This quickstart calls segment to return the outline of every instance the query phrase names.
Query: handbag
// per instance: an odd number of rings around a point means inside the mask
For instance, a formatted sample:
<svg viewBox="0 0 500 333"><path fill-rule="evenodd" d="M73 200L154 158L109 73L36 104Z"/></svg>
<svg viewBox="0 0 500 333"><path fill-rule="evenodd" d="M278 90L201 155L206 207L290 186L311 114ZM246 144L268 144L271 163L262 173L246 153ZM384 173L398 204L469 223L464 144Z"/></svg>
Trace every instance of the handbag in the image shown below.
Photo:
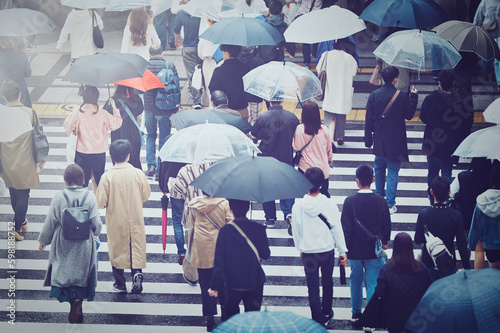
<svg viewBox="0 0 500 333"><path fill-rule="evenodd" d="M49 143L47 138L43 132L43 127L39 124L39 120L35 111L32 109L33 116L35 121L35 124L33 128L33 136L32 141L33 147L34 159L37 164L46 161L49 151Z"/></svg>
<svg viewBox="0 0 500 333"><path fill-rule="evenodd" d="M381 67L382 66L378 65L374 68L374 70L371 77L369 81L370 84L378 87L382 85L382 76L380 72L381 72Z"/></svg>
<svg viewBox="0 0 500 333"><path fill-rule="evenodd" d="M305 148L311 143L314 138L316 134L313 134L311 138L307 144L301 149L295 153L295 155L292 160L292 162L294 166L298 166L299 163L302 157L302 153Z"/></svg>
<svg viewBox="0 0 500 333"><path fill-rule="evenodd" d="M355 211L354 206L352 208L353 218L358 228L358 230L357 237L361 236L362 240L366 242L375 241L374 251L377 258L381 258L385 255L386 255L384 250L383 252L382 243L380 238L378 235L374 234L363 225L359 220L356 215Z"/></svg>
<svg viewBox="0 0 500 333"><path fill-rule="evenodd" d="M78 135L76 131L75 131L70 134L68 142L66 146L66 158L68 163L74 163L75 159L77 141L78 137Z"/></svg>
<svg viewBox="0 0 500 333"><path fill-rule="evenodd" d="M244 237L251 248L254 252L260 264L262 263L262 259L260 257L257 249L255 246L243 231L236 223L232 222L228 224L231 225Z"/></svg>
<svg viewBox="0 0 500 333"><path fill-rule="evenodd" d="M322 68L323 66L323 71L320 72L318 76L319 81L320 81L322 93L315 98L318 100L323 101L325 96L326 82L327 78L326 76L327 60L328 56L328 52L325 52L325 58Z"/></svg>
<svg viewBox="0 0 500 333"><path fill-rule="evenodd" d="M122 105L130 118L138 129L141 143L141 146L144 146L146 143L146 137L144 132L142 131L135 118L126 104L122 99L118 99L118 100Z"/></svg>
<svg viewBox="0 0 500 333"><path fill-rule="evenodd" d="M103 38L102 33L98 25L97 20L95 16L95 12L96 11L92 10L92 21L93 35L93 39L94 43L97 48L103 48L104 46L104 42Z"/></svg>

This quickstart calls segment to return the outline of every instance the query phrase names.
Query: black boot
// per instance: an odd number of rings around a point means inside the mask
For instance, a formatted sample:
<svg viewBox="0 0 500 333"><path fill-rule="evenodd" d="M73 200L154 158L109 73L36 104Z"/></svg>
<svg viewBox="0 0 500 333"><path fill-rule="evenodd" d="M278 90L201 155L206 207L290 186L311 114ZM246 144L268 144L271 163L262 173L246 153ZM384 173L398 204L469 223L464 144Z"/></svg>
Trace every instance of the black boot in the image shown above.
<svg viewBox="0 0 500 333"><path fill-rule="evenodd" d="M213 315L208 315L207 317L206 315L207 327L207 332L212 332L213 330L217 325L215 324L214 317Z"/></svg>

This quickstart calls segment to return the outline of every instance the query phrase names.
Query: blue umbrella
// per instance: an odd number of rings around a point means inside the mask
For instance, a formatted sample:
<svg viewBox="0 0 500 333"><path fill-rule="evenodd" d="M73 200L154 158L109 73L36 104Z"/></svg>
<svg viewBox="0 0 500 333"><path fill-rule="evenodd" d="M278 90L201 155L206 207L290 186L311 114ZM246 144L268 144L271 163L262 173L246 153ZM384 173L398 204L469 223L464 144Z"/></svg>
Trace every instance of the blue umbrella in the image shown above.
<svg viewBox="0 0 500 333"><path fill-rule="evenodd" d="M497 332L500 325L500 270L490 268L479 270L468 270L437 280L430 286L410 317L405 327L408 331L423 333L446 333Z"/></svg>
<svg viewBox="0 0 500 333"><path fill-rule="evenodd" d="M434 27L448 20L448 16L442 8L432 0L374 0L362 13L359 18L373 23L379 26L384 27L417 28L422 28Z"/></svg>
<svg viewBox="0 0 500 333"><path fill-rule="evenodd" d="M252 311L241 314L237 314L217 327L213 332L216 333L236 333L240 332L251 333L282 333L320 333L327 332L326 328L311 319L299 316L291 312L259 311Z"/></svg>

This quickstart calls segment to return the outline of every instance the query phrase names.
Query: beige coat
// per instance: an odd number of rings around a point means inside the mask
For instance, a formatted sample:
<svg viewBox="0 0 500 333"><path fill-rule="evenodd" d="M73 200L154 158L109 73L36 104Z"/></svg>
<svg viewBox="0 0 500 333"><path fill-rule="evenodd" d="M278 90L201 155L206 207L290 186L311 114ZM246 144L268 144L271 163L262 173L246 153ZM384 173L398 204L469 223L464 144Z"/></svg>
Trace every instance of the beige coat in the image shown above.
<svg viewBox="0 0 500 333"><path fill-rule="evenodd" d="M112 266L119 269L141 269L146 267L146 241L144 220L142 203L149 198L151 191L150 187L144 174L141 170L135 168L130 164L126 162L122 163L118 163L110 170L104 173L99 184L96 195L99 208L106 208L106 222L108 241L108 249L110 261Z"/></svg>
<svg viewBox="0 0 500 333"><path fill-rule="evenodd" d="M208 218L212 219L220 228L229 223L235 218L230 210L228 201L222 198L200 197L192 199L189 205L189 214L190 224L194 226L193 238L191 252L191 261L190 263L192 267L206 269L213 268L214 262L215 247L219 231Z"/></svg>
<svg viewBox="0 0 500 333"><path fill-rule="evenodd" d="M34 159L32 139L33 131L29 131L16 138L13 142L5 143L0 143L0 160L2 164L3 171L0 175L4 181L7 188L12 188L20 190L36 188L39 183L39 177L37 171L37 166ZM10 102L5 106L18 108L20 112L25 112L30 115L32 124L34 123L33 115L31 108L26 107L19 102ZM9 119L2 119L2 121L9 121Z"/></svg>

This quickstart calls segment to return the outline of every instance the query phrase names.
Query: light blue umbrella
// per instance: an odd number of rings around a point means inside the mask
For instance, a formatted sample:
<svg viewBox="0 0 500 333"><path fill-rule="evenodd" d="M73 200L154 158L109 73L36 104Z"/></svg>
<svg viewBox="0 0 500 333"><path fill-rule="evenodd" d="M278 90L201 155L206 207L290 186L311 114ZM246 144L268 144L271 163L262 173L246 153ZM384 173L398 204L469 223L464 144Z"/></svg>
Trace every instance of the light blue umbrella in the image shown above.
<svg viewBox="0 0 500 333"><path fill-rule="evenodd" d="M174 0L102 0L108 3L105 10L108 11L120 11L120 12L134 9L140 7L144 7L151 6L156 7L155 16L171 8Z"/></svg>
<svg viewBox="0 0 500 333"><path fill-rule="evenodd" d="M62 0L62 5L79 9L92 9L105 8L109 2L109 0Z"/></svg>

